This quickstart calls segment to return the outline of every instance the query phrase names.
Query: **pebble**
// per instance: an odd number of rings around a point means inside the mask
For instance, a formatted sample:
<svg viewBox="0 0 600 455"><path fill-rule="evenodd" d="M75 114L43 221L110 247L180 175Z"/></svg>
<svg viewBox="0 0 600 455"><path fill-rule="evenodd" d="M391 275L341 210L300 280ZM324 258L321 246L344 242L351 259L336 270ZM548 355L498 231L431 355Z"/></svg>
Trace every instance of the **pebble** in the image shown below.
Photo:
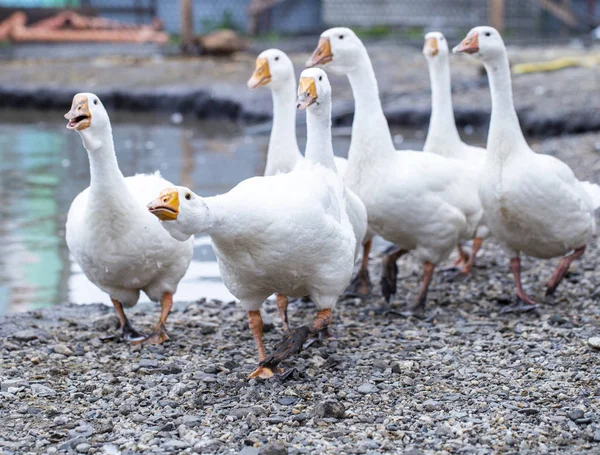
<svg viewBox="0 0 600 455"><path fill-rule="evenodd" d="M61 354L65 356L71 356L75 353L64 344L58 344L53 347L53 351L58 354Z"/></svg>
<svg viewBox="0 0 600 455"><path fill-rule="evenodd" d="M246 446L243 448L238 453L238 455L259 455L259 449L255 447Z"/></svg>
<svg viewBox="0 0 600 455"><path fill-rule="evenodd" d="M583 418L585 414L583 410L579 409L573 409L568 412L567 415L572 421L576 421Z"/></svg>
<svg viewBox="0 0 600 455"><path fill-rule="evenodd" d="M285 444L279 441L274 441L276 442L271 442L261 447L258 452L259 455L288 455L288 450Z"/></svg>
<svg viewBox="0 0 600 455"><path fill-rule="evenodd" d="M588 345L593 348L596 349L600 350L600 337L592 337L588 339Z"/></svg>
<svg viewBox="0 0 600 455"><path fill-rule="evenodd" d="M139 366L142 368L157 368L159 364L157 360L147 359L141 359L139 362Z"/></svg>
<svg viewBox="0 0 600 455"><path fill-rule="evenodd" d="M326 401L316 405L313 413L315 417L322 418L330 418L342 419L345 417L346 409L343 403L335 401Z"/></svg>
<svg viewBox="0 0 600 455"><path fill-rule="evenodd" d="M45 386L41 384L32 384L31 388L33 395L40 397L51 397L56 395L57 393L55 390L49 387Z"/></svg>
<svg viewBox="0 0 600 455"><path fill-rule="evenodd" d="M82 453L88 453L91 447L91 445L87 443L80 443L75 448L77 452Z"/></svg>
<svg viewBox="0 0 600 455"><path fill-rule="evenodd" d="M379 391L378 387L372 384L368 383L364 383L357 388L358 392L362 394L369 394L376 393Z"/></svg>

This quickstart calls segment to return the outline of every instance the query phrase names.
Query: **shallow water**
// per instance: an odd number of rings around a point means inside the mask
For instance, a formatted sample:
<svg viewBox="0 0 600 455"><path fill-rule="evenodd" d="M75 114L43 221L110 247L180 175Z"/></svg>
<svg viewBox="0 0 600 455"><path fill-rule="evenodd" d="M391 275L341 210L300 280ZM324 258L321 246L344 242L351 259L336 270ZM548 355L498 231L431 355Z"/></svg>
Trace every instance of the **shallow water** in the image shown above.
<svg viewBox="0 0 600 455"><path fill-rule="evenodd" d="M109 302L109 298L90 283L70 256L64 238L66 216L71 202L78 193L89 185L89 163L77 133L67 130L61 112L0 111L0 197L3 202L0 206L0 313L30 310L66 302L84 303ZM174 183L189 186L200 195L207 196L227 191L242 180L263 173L269 135L249 135L243 127L224 121L171 123L168 117L118 113L112 115L113 132L120 167L125 175L160 170L163 176ZM193 263L178 289L176 300L194 300L201 297L229 300L233 299L221 282L209 238L197 237ZM396 131L395 137L398 147L417 148L423 143L424 131ZM345 156L349 145L348 128L334 130L334 147L336 155ZM300 137L300 147L306 141Z"/></svg>

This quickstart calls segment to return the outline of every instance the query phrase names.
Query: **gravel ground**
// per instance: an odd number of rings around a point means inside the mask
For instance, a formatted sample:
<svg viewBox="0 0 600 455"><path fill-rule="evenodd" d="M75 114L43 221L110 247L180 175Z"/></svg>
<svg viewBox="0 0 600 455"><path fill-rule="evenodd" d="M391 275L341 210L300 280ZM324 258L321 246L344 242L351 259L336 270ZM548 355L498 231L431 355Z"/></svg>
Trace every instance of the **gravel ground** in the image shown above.
<svg viewBox="0 0 600 455"><path fill-rule="evenodd" d="M255 366L255 350L243 310L235 303L208 301L177 303L167 325L173 340L159 347L100 342L100 337L114 331L117 321L112 309L101 305L84 306L66 305L28 313L0 317L0 453L175 453L292 454L401 453L410 454L573 453L600 453L600 392L598 359L600 314L598 285L599 245L596 239L570 272L552 301L543 301L544 284L559 261L523 260L525 289L543 304L537 312L522 315L502 314L502 308L514 302L514 288L505 257L491 240L485 246L470 279L454 280L442 272L436 274L429 299L427 320L408 319L399 315L406 302L411 302L418 292L420 267L410 255L400 261L399 291L390 313L383 314L381 298L376 294L363 302L356 299L342 299L334 314L333 339L316 342L284 365L295 370L286 381L245 379ZM538 150L555 154L574 166L580 177L598 179L600 133L554 139L534 144ZM267 348L272 348L283 335L275 304L264 305ZM135 325L143 329L157 320L157 306L142 304L129 312ZM298 302L291 304L291 325L308 324L314 314L313 304ZM379 258L372 259L371 276L378 282Z"/></svg>
<svg viewBox="0 0 600 455"><path fill-rule="evenodd" d="M72 58L23 58L5 61L0 72L0 106L9 107L62 108L69 105L74 92L95 91L111 109L138 110L158 109L170 112L192 113L202 118L222 116L235 120L258 121L270 118L272 111L270 91L266 89L248 90L245 83L253 71L257 51L236 53L231 59L208 57L191 58L156 56L93 56L74 53ZM561 71L527 74L513 77L516 106L526 132L544 137L557 134L600 130L600 90L600 71L596 68L569 68ZM404 46L388 41L366 43L375 69L386 114L391 124L426 126L429 120L430 106L430 91L427 65L419 47ZM453 56L451 62L457 121L461 124L486 124L489 118L490 98L487 80L478 63L464 56ZM600 46L586 48L576 45L548 45L543 47L509 47L509 55L512 63L545 61L564 56L597 55ZM345 77L331 75L334 97L334 113L342 124L351 124L353 101L350 87ZM290 53L298 75L318 40L302 39L302 47L307 47L304 52L297 50ZM263 44L264 48L277 46L273 44Z"/></svg>

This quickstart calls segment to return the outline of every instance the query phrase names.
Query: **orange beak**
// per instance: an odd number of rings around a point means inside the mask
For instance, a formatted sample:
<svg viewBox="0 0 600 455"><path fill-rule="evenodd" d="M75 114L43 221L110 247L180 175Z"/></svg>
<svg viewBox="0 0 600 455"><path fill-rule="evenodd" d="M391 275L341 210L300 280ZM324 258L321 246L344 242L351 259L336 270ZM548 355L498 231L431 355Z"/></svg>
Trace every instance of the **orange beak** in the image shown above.
<svg viewBox="0 0 600 455"><path fill-rule="evenodd" d="M267 58L257 58L256 61L255 71L247 83L249 89L253 89L259 86L265 85L271 82L271 75L269 66Z"/></svg>
<svg viewBox="0 0 600 455"><path fill-rule="evenodd" d="M426 39L423 50L424 55L428 56L429 57L435 57L439 52L437 39L432 37Z"/></svg>
<svg viewBox="0 0 600 455"><path fill-rule="evenodd" d="M314 51L311 57L307 60L306 65L308 67L313 67L317 65L323 65L332 61L333 59L333 55L331 49L331 44L329 38L321 38L318 43L317 47Z"/></svg>
<svg viewBox="0 0 600 455"><path fill-rule="evenodd" d="M318 97L317 92L316 86L314 78L310 77L302 77L299 82L297 104L297 109L305 109L309 106L316 102Z"/></svg>
<svg viewBox="0 0 600 455"><path fill-rule="evenodd" d="M453 53L462 53L473 54L479 52L478 36L478 32L473 32L466 37L462 42L453 49Z"/></svg>
<svg viewBox="0 0 600 455"><path fill-rule="evenodd" d="M89 127L91 124L92 115L89 109L88 100L87 96L83 95L77 95L73 98L71 110L63 116L68 120L67 128L81 131Z"/></svg>
<svg viewBox="0 0 600 455"><path fill-rule="evenodd" d="M178 218L180 203L178 190L175 188L167 188L160 193L159 197L150 203L149 203L147 207L150 212L162 221L175 220Z"/></svg>

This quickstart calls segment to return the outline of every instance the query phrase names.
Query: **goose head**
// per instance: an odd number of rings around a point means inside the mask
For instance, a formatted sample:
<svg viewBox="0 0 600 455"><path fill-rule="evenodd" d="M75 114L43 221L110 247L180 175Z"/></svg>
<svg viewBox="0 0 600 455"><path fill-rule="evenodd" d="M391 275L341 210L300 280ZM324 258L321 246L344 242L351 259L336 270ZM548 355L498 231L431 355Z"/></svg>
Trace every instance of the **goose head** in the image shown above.
<svg viewBox="0 0 600 455"><path fill-rule="evenodd" d="M162 222L162 226L169 232L172 237L180 241L185 241L194 234L203 230L206 226L209 214L207 206L203 199L194 193L189 188L178 186L177 187L167 188L162 191L158 197L147 205L148 210Z"/></svg>
<svg viewBox="0 0 600 455"><path fill-rule="evenodd" d="M500 34L495 28L487 26L480 26L472 29L463 40L460 44L454 47L453 52L470 54L484 62L494 60L505 56L506 50L503 40Z"/></svg>
<svg viewBox="0 0 600 455"><path fill-rule="evenodd" d="M322 69L316 68L310 68L304 70L301 74L298 89L297 108L302 110L307 109L316 114L329 115L329 110L331 99L331 87L326 73Z"/></svg>
<svg viewBox="0 0 600 455"><path fill-rule="evenodd" d="M344 27L335 27L327 30L321 34L317 47L310 58L306 62L306 67L313 67L319 65L327 65L328 69L337 74L347 74L354 70L361 65L363 54L367 52L362 42L351 29Z"/></svg>
<svg viewBox="0 0 600 455"><path fill-rule="evenodd" d="M108 114L98 96L92 93L77 93L73 99L71 109L64 116L68 121L66 126L68 129L75 130L81 134L96 133L100 133L106 131L107 127L110 128L110 122Z"/></svg>
<svg viewBox="0 0 600 455"><path fill-rule="evenodd" d="M448 59L449 51L447 40L441 32L430 32L425 35L425 41L423 49L423 54L430 63L446 61Z"/></svg>
<svg viewBox="0 0 600 455"><path fill-rule="evenodd" d="M249 89L253 89L268 84L274 89L278 88L291 80L295 80L294 68L292 63L288 56L282 51L278 49L270 49L263 52L257 56L255 70L251 77L247 83Z"/></svg>

